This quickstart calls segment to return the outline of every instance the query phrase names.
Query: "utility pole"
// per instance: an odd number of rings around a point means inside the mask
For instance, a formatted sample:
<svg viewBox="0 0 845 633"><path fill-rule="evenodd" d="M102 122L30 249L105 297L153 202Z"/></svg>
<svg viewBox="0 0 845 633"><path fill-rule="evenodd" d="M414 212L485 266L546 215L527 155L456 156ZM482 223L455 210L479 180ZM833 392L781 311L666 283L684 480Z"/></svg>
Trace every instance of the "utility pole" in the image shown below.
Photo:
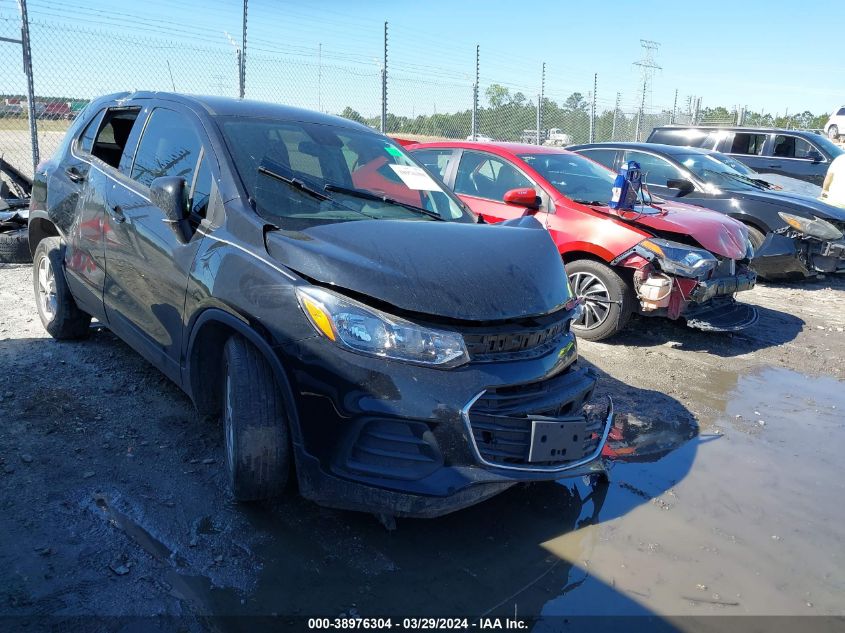
<svg viewBox="0 0 845 633"><path fill-rule="evenodd" d="M317 111L322 113L323 109L322 89L323 81L323 43L320 41L317 45Z"/></svg>
<svg viewBox="0 0 845 633"><path fill-rule="evenodd" d="M537 112L536 121L536 144L541 146L542 114L542 106L544 95L545 71L545 62L542 63L540 90L538 97Z"/></svg>
<svg viewBox="0 0 845 633"><path fill-rule="evenodd" d="M636 134L636 141L640 141L640 134L643 123L645 102L650 82L655 71L663 69L655 62L654 56L660 45L657 41L641 39L642 56L634 65L639 67L641 71L642 95L640 108L637 119Z"/></svg>
<svg viewBox="0 0 845 633"><path fill-rule="evenodd" d="M248 11L248 0L243 0L242 33L242 44L240 52L239 94L239 95L242 100L245 96L245 82L246 72L245 68L246 61L247 39Z"/></svg>
<svg viewBox="0 0 845 633"><path fill-rule="evenodd" d="M693 116L693 125L698 125L700 113L701 103L701 97L697 97L695 100L695 108Z"/></svg>
<svg viewBox="0 0 845 633"><path fill-rule="evenodd" d="M480 64L480 45L476 45L475 72L475 80L473 86L473 101L471 127L471 138L474 142L477 140L478 130L478 106L479 86Z"/></svg>
<svg viewBox="0 0 845 633"><path fill-rule="evenodd" d="M26 0L18 0L19 9L21 17L21 38L20 42L22 47L23 67L27 82L28 115L29 131L30 131L33 174L37 171L37 166L40 161L36 119L34 86L32 66L29 25Z"/></svg>
<svg viewBox="0 0 845 633"><path fill-rule="evenodd" d="M591 102L591 108L589 132L589 142L592 143L595 141L595 128L596 106L597 82L597 72L594 75L594 81Z"/></svg>
<svg viewBox="0 0 845 633"><path fill-rule="evenodd" d="M612 125L611 136L610 140L613 141L615 140L616 131L617 123L617 117L619 112L620 106L621 93L617 91Z"/></svg>
<svg viewBox="0 0 845 633"><path fill-rule="evenodd" d="M383 134L386 133L387 123L388 101L387 89L388 55L388 22L384 21L384 28L383 51L382 84L382 105L380 130Z"/></svg>
<svg viewBox="0 0 845 633"><path fill-rule="evenodd" d="M671 119L670 123L675 125L677 109L678 93L678 89L675 90L675 91L673 107Z"/></svg>

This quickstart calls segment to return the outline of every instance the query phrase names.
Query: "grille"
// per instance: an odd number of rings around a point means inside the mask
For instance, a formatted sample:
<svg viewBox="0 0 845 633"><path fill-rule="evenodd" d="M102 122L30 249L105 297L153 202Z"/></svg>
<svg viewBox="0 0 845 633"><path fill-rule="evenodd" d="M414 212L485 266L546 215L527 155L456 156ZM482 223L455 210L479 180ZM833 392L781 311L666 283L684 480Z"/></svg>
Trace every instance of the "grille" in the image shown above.
<svg viewBox="0 0 845 633"><path fill-rule="evenodd" d="M579 460L596 451L601 440L605 418L599 414L586 416L587 425L582 454L567 455L565 459L540 462L528 462L532 424L528 415L554 417L582 417L582 408L592 395L596 380L587 370L573 369L555 378L532 384L491 389L486 392L473 404L468 413L469 423L479 454L484 461L495 465L524 467L527 471L534 467L562 466Z"/></svg>
<svg viewBox="0 0 845 633"><path fill-rule="evenodd" d="M541 355L556 345L564 335L568 334L571 321L571 312L564 310L545 317L525 320L502 326L495 331L483 328L465 329L461 331L470 356L475 361L498 361L510 358L521 358Z"/></svg>

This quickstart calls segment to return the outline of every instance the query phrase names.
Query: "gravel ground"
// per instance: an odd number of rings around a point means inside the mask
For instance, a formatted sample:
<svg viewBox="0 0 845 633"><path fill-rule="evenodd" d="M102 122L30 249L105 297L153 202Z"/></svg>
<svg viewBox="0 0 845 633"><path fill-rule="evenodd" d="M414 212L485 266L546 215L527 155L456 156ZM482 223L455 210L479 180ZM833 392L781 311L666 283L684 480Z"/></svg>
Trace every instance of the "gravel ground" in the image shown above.
<svg viewBox="0 0 845 633"><path fill-rule="evenodd" d="M601 392L610 394L628 422L636 450L613 466L610 488L593 490L580 481L521 486L478 506L434 521L405 520L390 534L369 515L321 509L294 496L247 509L234 503L225 490L220 423L198 416L186 396L106 329L95 330L84 342L58 342L48 338L35 312L29 266L0 266L0 363L5 379L0 387L0 552L0 617L112 615L180 617L170 623L193 631L218 627L209 615L445 615L520 614L530 616L584 612L669 614L732 613L844 614L845 552L840 529L842 492L836 450L843 439L841 374L845 355L845 280L831 279L799 285L762 285L742 297L760 308L761 319L754 328L736 335L704 334L664 320L635 318L624 335L609 343L580 343L581 356L601 374ZM804 422L831 436L829 445L797 440ZM794 459L795 478L777 479L773 473Z"/></svg>

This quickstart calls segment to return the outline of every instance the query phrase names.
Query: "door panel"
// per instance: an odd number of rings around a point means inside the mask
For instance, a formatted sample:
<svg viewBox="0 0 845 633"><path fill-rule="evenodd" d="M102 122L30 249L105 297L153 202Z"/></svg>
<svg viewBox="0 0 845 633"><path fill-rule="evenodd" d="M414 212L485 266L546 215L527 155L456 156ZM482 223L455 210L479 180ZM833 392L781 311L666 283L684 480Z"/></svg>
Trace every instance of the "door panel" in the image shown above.
<svg viewBox="0 0 845 633"><path fill-rule="evenodd" d="M181 244L165 219L163 211L150 202L148 185L158 176L179 176L185 180L188 198L202 147L202 140L189 114L157 107L150 115L133 160L121 165L135 180L122 173L107 210L110 231L106 252L106 277L104 300L110 325L128 342L172 378L178 381L179 375L185 296L189 271L202 238L197 232L189 243Z"/></svg>
<svg viewBox="0 0 845 633"><path fill-rule="evenodd" d="M763 169L757 170L766 173L775 173L807 181L821 186L829 164L823 160L817 161L808 157L812 151L822 155L818 149L805 139L789 134L779 134L774 136L770 145L770 155Z"/></svg>

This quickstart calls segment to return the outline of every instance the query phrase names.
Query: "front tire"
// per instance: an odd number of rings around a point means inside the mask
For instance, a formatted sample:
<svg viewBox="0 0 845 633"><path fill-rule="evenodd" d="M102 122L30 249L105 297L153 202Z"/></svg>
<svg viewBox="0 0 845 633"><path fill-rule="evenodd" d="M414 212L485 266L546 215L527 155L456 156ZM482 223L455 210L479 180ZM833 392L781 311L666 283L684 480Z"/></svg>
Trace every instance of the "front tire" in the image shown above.
<svg viewBox="0 0 845 633"><path fill-rule="evenodd" d="M831 125L828 129L827 134L829 139L836 141L839 136L838 125Z"/></svg>
<svg viewBox="0 0 845 633"><path fill-rule="evenodd" d="M614 335L624 328L633 312L636 299L631 286L610 267L602 263L591 260L577 260L565 265L573 293L584 300L584 308L581 318L572 324L572 329L578 338L593 341L598 341Z"/></svg>
<svg viewBox="0 0 845 633"><path fill-rule="evenodd" d="M230 487L236 499L240 501L254 501L278 496L286 488L290 467L290 448L288 420L284 401L268 362L258 350L240 335L232 335L224 346L222 393L222 411L225 434L226 461Z"/></svg>
<svg viewBox="0 0 845 633"><path fill-rule="evenodd" d="M750 225L746 225L748 232L748 237L756 254L757 249L758 250L765 240L765 234L759 230L755 227Z"/></svg>
<svg viewBox="0 0 845 633"><path fill-rule="evenodd" d="M68 286L64 273L64 245L59 237L48 237L39 242L33 257L33 282L38 314L44 327L51 336L59 340L84 338L88 335L91 316L78 308Z"/></svg>

